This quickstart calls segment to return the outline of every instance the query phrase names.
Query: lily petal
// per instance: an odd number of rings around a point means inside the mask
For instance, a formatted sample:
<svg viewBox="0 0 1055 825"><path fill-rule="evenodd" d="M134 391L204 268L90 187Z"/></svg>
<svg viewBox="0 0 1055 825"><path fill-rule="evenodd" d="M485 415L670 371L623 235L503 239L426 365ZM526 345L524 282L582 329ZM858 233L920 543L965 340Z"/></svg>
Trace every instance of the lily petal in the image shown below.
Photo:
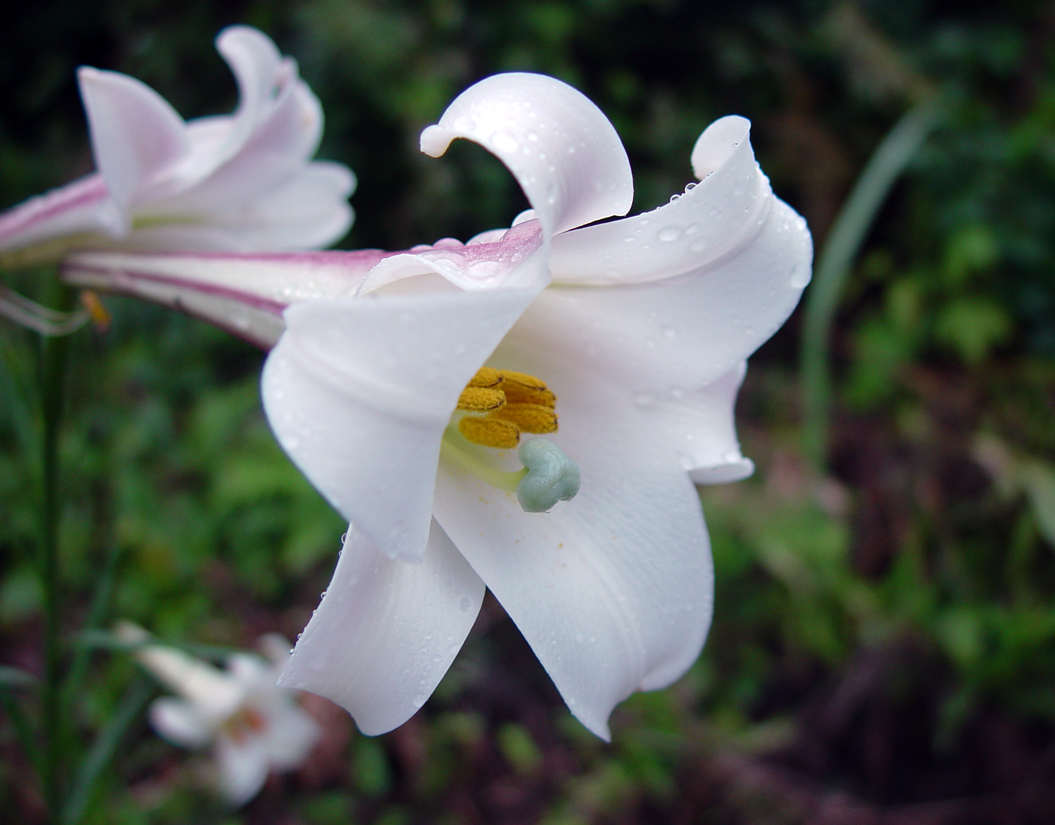
<svg viewBox="0 0 1055 825"><path fill-rule="evenodd" d="M111 235L119 234L127 222L121 211L111 200L105 182L100 174L95 173L43 194L32 198L0 215L0 252L27 246L52 238L102 232Z"/></svg>
<svg viewBox="0 0 1055 825"><path fill-rule="evenodd" d="M289 696L290 705L283 713L273 714L269 725L262 735L260 744L270 765L277 771L293 770L303 762L320 738L321 732L319 726L309 714L296 704L294 698Z"/></svg>
<svg viewBox="0 0 1055 825"><path fill-rule="evenodd" d="M692 391L672 386L662 403L653 403L650 395L640 395L635 399L641 413L649 422L649 427L663 435L676 454L679 462L696 484L716 484L737 481L747 477L755 470L753 462L742 455L735 428L734 405L746 371L747 363L743 361L728 373L703 387Z"/></svg>
<svg viewBox="0 0 1055 825"><path fill-rule="evenodd" d="M233 806L239 806L249 801L261 790L267 778L269 771L267 756L258 739L254 737L248 738L241 742L235 742L230 737L222 736L217 739L214 749L214 754L219 771L219 791Z"/></svg>
<svg viewBox="0 0 1055 825"><path fill-rule="evenodd" d="M363 534L351 527L329 588L296 646L279 685L317 692L345 707L355 718L360 730L372 736L398 727L421 707L446 672L472 626L482 602L485 587L438 525L433 524L423 562L417 565L394 561L377 550Z"/></svg>
<svg viewBox="0 0 1055 825"><path fill-rule="evenodd" d="M551 77L526 73L510 73L488 77L469 88L453 101L436 124L427 128L421 135L421 151L435 157L442 155L453 138L463 137L484 146L509 168L533 206L547 236L610 216L625 214L633 200L633 183L628 158L614 127L596 105L577 90Z"/></svg>
<svg viewBox="0 0 1055 825"><path fill-rule="evenodd" d="M521 369L543 377L559 399L560 431L551 437L580 467L582 482L578 496L545 514L523 513L514 495L502 492L451 466L441 464L435 500L435 517L515 622L554 681L573 714L598 736L609 738L607 719L615 705L637 690L663 687L682 675L700 653L711 620L713 577L708 540L697 493L668 444L659 438L619 386L600 374L584 373L567 352L536 346L526 350L507 338L488 364L496 367Z"/></svg>
<svg viewBox="0 0 1055 825"><path fill-rule="evenodd" d="M203 747L211 741L214 733L213 720L206 720L195 705L185 700L171 697L162 697L152 702L149 711L150 721L159 734L172 743L184 747L195 749Z"/></svg>
<svg viewBox="0 0 1055 825"><path fill-rule="evenodd" d="M525 338L555 342L566 351L578 353L587 369L605 371L620 380L626 391L641 398L666 399L673 388L697 390L728 373L773 335L795 307L805 282L797 279L802 272L808 279L811 251L810 240L798 215L773 198L769 217L751 243L716 261L704 261L697 270L668 279L606 287L556 285L541 295L517 326Z"/></svg>
<svg viewBox="0 0 1055 825"><path fill-rule="evenodd" d="M268 419L281 445L326 499L386 556L420 561L428 536L435 474L441 439L462 390L535 295L531 290L497 290L339 299L298 303L285 311L286 332L268 358L263 374L263 400Z"/></svg>
<svg viewBox="0 0 1055 825"><path fill-rule="evenodd" d="M231 120L230 130L218 160L225 160L240 149L253 132L281 87L296 77L296 68L292 61L285 61L273 42L261 32L248 26L231 26L222 30L216 39L216 48L228 64L235 77L239 92L238 106Z"/></svg>
<svg viewBox="0 0 1055 825"><path fill-rule="evenodd" d="M152 89L136 79L119 73L83 67L78 72L78 80L89 123L95 161L115 201L127 210L138 198L163 196L170 193L157 190L163 187L161 174L184 158L189 149L184 121L168 102Z"/></svg>

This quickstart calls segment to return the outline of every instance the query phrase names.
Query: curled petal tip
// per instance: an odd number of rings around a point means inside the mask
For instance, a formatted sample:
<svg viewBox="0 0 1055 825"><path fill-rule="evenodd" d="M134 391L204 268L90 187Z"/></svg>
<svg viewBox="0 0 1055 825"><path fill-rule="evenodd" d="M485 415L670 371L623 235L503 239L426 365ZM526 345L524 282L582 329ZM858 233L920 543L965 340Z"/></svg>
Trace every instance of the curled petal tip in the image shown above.
<svg viewBox="0 0 1055 825"><path fill-rule="evenodd" d="M423 153L432 157L437 158L443 155L446 151L454 137L454 134L438 125L431 125L424 130L420 137L420 148Z"/></svg>

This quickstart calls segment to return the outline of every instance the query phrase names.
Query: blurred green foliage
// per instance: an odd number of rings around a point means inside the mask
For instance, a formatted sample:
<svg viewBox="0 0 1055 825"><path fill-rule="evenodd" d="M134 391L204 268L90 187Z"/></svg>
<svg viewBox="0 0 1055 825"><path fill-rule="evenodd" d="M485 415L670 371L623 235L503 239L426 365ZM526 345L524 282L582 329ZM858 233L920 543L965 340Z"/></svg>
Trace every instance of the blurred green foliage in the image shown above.
<svg viewBox="0 0 1055 825"><path fill-rule="evenodd" d="M688 151L706 123L729 112L751 117L755 150L777 193L805 214L821 246L852 184L883 136L912 104L940 95L944 117L879 214L840 303L830 354L838 378L827 473L808 466L800 450L796 364L797 318L754 358L739 408L745 450L760 466L755 480L703 491L717 567L715 625L703 656L686 677L667 691L634 697L615 713L613 745L597 742L570 718L524 643L492 602L441 690L406 727L376 740L361 737L331 708L325 749L306 770L272 782L246 809L232 814L200 794L204 762L175 751L138 724L90 809L90 823L632 823L851 823L944 800L931 822L1043 822L1052 808L1055 732L1055 14L1050 3L754 1L722 6L678 0L426 0L244 0L224 4L58 1L22 7L6 21L0 69L0 204L10 205L92 168L73 73L81 63L128 72L156 87L188 118L231 109L235 89L210 40L234 21L260 26L293 56L325 107L328 124L320 156L345 161L358 173L357 222L343 246L397 248L508 224L524 203L500 164L473 146L457 145L439 162L419 155L417 136L465 86L498 70L540 70L568 80L597 102L619 129L634 164L638 210L661 204L689 180ZM62 559L70 627L80 626L110 564L115 574L106 617L132 618L170 639L243 647L268 629L296 636L326 585L344 526L277 449L259 410L257 383L262 354L197 322L115 298L111 330L77 335L70 372L63 459ZM40 673L40 591L33 572L37 340L6 325L0 328L0 631L3 664ZM84 740L113 716L135 672L124 656L93 649L90 681L73 720ZM0 808L39 818L39 800L8 726L0 727ZM37 296L46 273L3 274L5 283ZM836 792L850 802L845 815L823 801Z"/></svg>

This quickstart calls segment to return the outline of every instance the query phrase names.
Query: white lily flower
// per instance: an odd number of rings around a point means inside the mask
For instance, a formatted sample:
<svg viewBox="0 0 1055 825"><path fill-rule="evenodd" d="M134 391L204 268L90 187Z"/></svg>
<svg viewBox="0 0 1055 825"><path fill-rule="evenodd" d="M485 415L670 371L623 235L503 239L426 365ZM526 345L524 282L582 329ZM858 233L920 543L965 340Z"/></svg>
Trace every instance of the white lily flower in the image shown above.
<svg viewBox="0 0 1055 825"><path fill-rule="evenodd" d="M243 805L261 790L270 771L290 771L300 766L313 749L321 733L316 721L298 704L296 692L276 685L289 657L289 642L274 633L261 638L260 645L267 658L251 653L235 653L228 658L225 671L177 649L149 643L150 635L137 626L123 621L115 630L119 638L136 646L133 656L156 678L178 696L159 698L151 704L149 715L155 730L168 741L185 748L198 749L211 745L218 772L220 793L233 805Z"/></svg>
<svg viewBox="0 0 1055 825"><path fill-rule="evenodd" d="M30 200L0 216L0 262L8 266L57 260L70 248L112 246L145 249L283 250L323 247L343 237L354 217L347 200L356 183L349 168L333 162L311 161L321 138L324 117L318 100L298 74L294 59L282 56L268 37L251 27L235 26L221 31L215 45L234 73L239 89L239 102L234 114L184 121L166 100L140 81L123 74L84 67L77 73L98 172Z"/></svg>
<svg viewBox="0 0 1055 825"><path fill-rule="evenodd" d="M587 98L553 78L513 73L489 78L465 91L422 136L423 151L439 156L457 136L481 143L510 168L535 208L508 230L485 233L465 245L449 240L403 252L315 253L297 256L81 254L66 265L68 280L180 306L271 347L262 382L265 411L281 444L311 481L352 524L330 586L295 649L282 683L320 693L349 709L364 732L375 735L402 724L429 697L464 642L489 587L525 636L578 720L605 739L611 710L634 691L663 688L682 675L702 650L712 613L713 570L696 483L732 481L751 474L734 432L733 406L748 358L789 316L810 276L812 244L803 218L774 196L753 155L744 118L724 117L703 132L691 154L698 183L656 210L619 221L592 223L627 211L633 195L628 159L611 124ZM521 469L513 453L522 431L547 435L520 444Z"/></svg>

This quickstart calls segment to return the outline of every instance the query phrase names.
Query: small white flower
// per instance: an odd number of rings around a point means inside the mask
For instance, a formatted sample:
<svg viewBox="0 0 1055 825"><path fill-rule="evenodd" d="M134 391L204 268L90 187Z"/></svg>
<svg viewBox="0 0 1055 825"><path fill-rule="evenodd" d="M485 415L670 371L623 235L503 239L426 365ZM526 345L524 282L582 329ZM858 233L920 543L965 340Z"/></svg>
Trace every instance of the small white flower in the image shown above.
<svg viewBox="0 0 1055 825"><path fill-rule="evenodd" d="M132 654L157 680L178 695L154 700L149 711L151 722L159 734L174 744L195 750L211 745L218 772L220 793L235 806L243 804L259 793L270 771L289 771L302 765L319 738L320 730L310 715L298 704L296 691L278 687L276 682L289 658L289 642L277 635L262 636L259 644L268 658L252 653L235 653L228 658L225 671L175 648L149 643L150 636L139 627L125 621L115 631L123 641L137 645Z"/></svg>
<svg viewBox="0 0 1055 825"><path fill-rule="evenodd" d="M166 100L140 81L123 74L84 67L77 74L87 116L97 172L0 214L0 260L8 265L57 260L70 248L118 245L122 248L264 250L319 248L337 240L348 230L354 214L346 201L356 182L351 172L341 164L311 160L322 136L323 118L320 103L298 74L296 62L282 55L263 33L241 25L221 31L215 45L234 73L240 91L235 113L185 122Z"/></svg>
<svg viewBox="0 0 1055 825"><path fill-rule="evenodd" d="M534 209L508 229L485 233L464 244L448 239L400 253L372 251L288 256L87 254L68 261L68 280L175 305L273 348L264 370L265 411L280 443L315 486L352 523L331 584L295 649L282 683L322 694L349 709L364 732L376 735L400 725L424 703L449 667L474 623L487 587L494 593L534 650L577 719L606 739L611 710L634 691L662 688L680 677L699 655L712 618L713 574L707 533L695 484L737 480L753 471L737 442L732 408L750 355L782 325L810 278L812 246L804 220L775 196L753 156L746 119L725 117L704 130L690 156L697 182L662 207L633 217L596 223L627 211L633 198L629 161L612 125L588 99L556 79L513 73L489 78L466 90L422 136L422 149L437 156L458 136L481 143L514 173ZM522 432L546 436L518 444Z"/></svg>

